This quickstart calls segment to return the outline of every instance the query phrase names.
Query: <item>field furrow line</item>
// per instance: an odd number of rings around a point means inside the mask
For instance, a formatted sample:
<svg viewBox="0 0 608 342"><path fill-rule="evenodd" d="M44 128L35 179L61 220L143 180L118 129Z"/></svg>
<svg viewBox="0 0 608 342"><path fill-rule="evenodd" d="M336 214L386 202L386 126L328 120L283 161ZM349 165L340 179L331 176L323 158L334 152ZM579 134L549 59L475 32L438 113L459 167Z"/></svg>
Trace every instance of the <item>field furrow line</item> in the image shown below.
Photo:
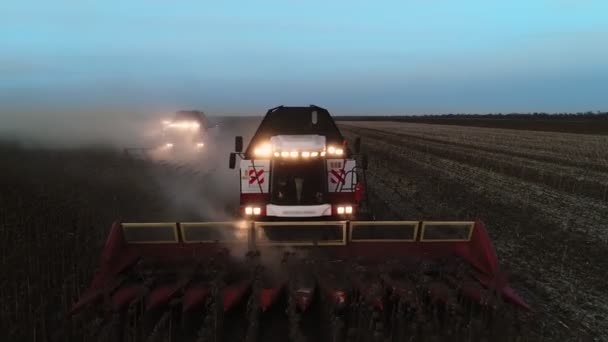
<svg viewBox="0 0 608 342"><path fill-rule="evenodd" d="M451 143L430 141L426 139L399 134L365 129L356 129L357 133L363 136L388 141L395 144L426 153L430 153L446 159L451 159L461 163L495 171L506 175L523 179L527 181L543 184L556 190L584 196L602 201L608 201L608 173L604 173L536 161L527 158L502 155L498 152L489 152L470 147L453 146Z"/></svg>
<svg viewBox="0 0 608 342"><path fill-rule="evenodd" d="M515 269L525 274L534 273L538 276L525 281L526 286L532 284L532 295L536 300L536 304L544 308L547 313L560 313L560 319L576 324L580 323L584 329L602 333L608 332L608 325L600 320L608 313L608 301L603 294L607 290L601 273L608 267L605 257L608 246L605 241L588 236L586 230L578 230L586 234L572 236L572 230L586 224L594 225L599 229L604 218L598 217L591 219L585 217L586 211L569 222L560 217L559 212L577 213L568 208L550 210L548 219L543 206L552 202L536 197L534 187L515 179L511 179L482 170L460 165L449 160L442 160L434 156L396 147L379 140L364 142L365 149L374 160L372 171L379 174L384 173L384 179L399 178L409 175L413 175L421 188L426 185L429 195L415 191L419 198L411 195L410 202L420 202L421 214L425 216L442 211L445 219L452 206L455 218L464 218L471 210L459 211L459 206L476 209L484 220L490 224L490 232L504 260ZM390 160L383 164L375 165L376 160ZM583 292L576 284L586 284ZM583 248L587 253L577 253L578 248Z"/></svg>
<svg viewBox="0 0 608 342"><path fill-rule="evenodd" d="M400 146L404 146L421 152L433 154L443 158L454 160L458 162L498 172L510 176L545 185L556 190L588 197L603 201L608 201L608 173L602 173L531 160L526 158L501 155L496 153L491 153L470 148L455 146L445 142L420 141L417 137L402 136L394 133L363 129L352 131L366 137L385 140Z"/></svg>
<svg viewBox="0 0 608 342"><path fill-rule="evenodd" d="M577 168L586 171L608 172L608 154L604 146L608 145L608 137L602 137L561 134L544 136L541 131L529 136L530 132L519 131L504 133L489 129L453 126L446 128L440 125L401 124L385 125L388 123L365 123L349 122L341 126L349 129L366 130L393 134L411 138L417 138L428 142L445 143L456 146L529 159L565 166Z"/></svg>
<svg viewBox="0 0 608 342"><path fill-rule="evenodd" d="M497 148L511 149L515 148L527 153L535 153L561 158L573 158L577 160L594 162L598 161L603 165L608 165L608 151L604 148L608 141L608 136L602 135L595 135L518 130L508 130L496 128L484 128L465 126L449 126L433 124L425 124L390 122L343 122L348 125L365 128L371 128L446 140L452 142L468 143L475 145L481 144Z"/></svg>
<svg viewBox="0 0 608 342"><path fill-rule="evenodd" d="M439 170L448 178L455 178L473 188L486 188L491 185L488 189L494 193L499 193L504 197L509 198L509 202L521 202L541 208L547 216L557 222L578 222L573 226L564 228L586 234L591 234L603 241L608 241L608 205L600 201L581 197L559 191L527 181L517 177L504 176L496 172L479 167L467 165L451 159L412 149L406 144L402 144L382 138L373 140L372 147L377 152L390 151L389 161L392 162L399 158L406 159L408 163L425 163L427 168Z"/></svg>

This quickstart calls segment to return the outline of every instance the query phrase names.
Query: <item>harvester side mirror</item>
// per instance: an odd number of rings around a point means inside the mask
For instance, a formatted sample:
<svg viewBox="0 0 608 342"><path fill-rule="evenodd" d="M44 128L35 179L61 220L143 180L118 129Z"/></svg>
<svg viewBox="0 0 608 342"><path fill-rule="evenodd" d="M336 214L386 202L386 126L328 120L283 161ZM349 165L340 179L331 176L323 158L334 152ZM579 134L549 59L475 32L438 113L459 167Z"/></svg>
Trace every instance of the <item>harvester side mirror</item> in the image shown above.
<svg viewBox="0 0 608 342"><path fill-rule="evenodd" d="M356 154L360 153L361 143L361 138L359 137L358 136L355 140L353 145L354 151Z"/></svg>
<svg viewBox="0 0 608 342"><path fill-rule="evenodd" d="M361 158L361 167L363 170L367 170L368 166L368 160L367 155L363 155Z"/></svg>
<svg viewBox="0 0 608 342"><path fill-rule="evenodd" d="M229 162L229 167L230 169L234 169L236 165L236 153L230 153Z"/></svg>
<svg viewBox="0 0 608 342"><path fill-rule="evenodd" d="M243 148L243 140L242 136L236 136L235 139L235 152L240 153L242 152Z"/></svg>

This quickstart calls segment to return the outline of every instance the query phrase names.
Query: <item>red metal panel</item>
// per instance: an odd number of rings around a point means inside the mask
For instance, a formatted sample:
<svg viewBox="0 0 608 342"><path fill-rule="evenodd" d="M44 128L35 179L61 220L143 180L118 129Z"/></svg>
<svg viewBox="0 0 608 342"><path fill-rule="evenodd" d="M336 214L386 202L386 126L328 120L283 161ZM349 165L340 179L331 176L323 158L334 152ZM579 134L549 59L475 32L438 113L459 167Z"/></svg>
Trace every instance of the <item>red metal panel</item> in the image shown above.
<svg viewBox="0 0 608 342"><path fill-rule="evenodd" d="M151 290L147 298L146 310L153 310L163 306L167 304L175 295L181 287L179 283L172 283L159 286Z"/></svg>
<svg viewBox="0 0 608 342"><path fill-rule="evenodd" d="M112 296L113 309L117 311L124 309L128 305L134 300L136 299L138 295L142 294L145 290L144 286L137 284L131 284L122 287L115 292Z"/></svg>
<svg viewBox="0 0 608 342"><path fill-rule="evenodd" d="M209 284L203 283L197 283L189 286L185 291L183 299L183 310L184 312L196 309L200 307L211 293L211 289Z"/></svg>
<svg viewBox="0 0 608 342"><path fill-rule="evenodd" d="M382 261L388 258L429 258L458 257L470 264L478 271L478 280L484 287L500 291L505 299L525 309L531 309L508 285L504 274L499 270L496 254L486 230L481 222L477 222L470 241L446 242L350 242L344 246L326 246L320 250L329 257L351 260L361 259ZM123 238L121 224L115 223L112 227L101 257L99 270L95 275L90 287L74 306L72 312L76 312L86 306L97 303L114 290L112 300L114 307L124 307L134 296L135 288L120 288L121 274L136 263L140 258L162 261L161 265L170 270L177 265L210 259L219 255L229 256L229 246L220 244L185 244L181 243L163 244L127 244ZM228 310L237 304L247 292L250 286L248 282L241 281L226 287L223 291L224 308ZM186 292L184 310L193 308L200 304L208 294L205 284L198 287L190 287ZM162 305L176 292L177 283L167 288L154 290L149 299L149 306ZM301 310L306 310L312 299L313 289L303 289L296 292L296 301ZM271 303L276 292L270 291L264 295L264 304ZM247 251L247 247L239 249L243 254ZM477 295L470 293L473 298Z"/></svg>
<svg viewBox="0 0 608 342"><path fill-rule="evenodd" d="M336 204L342 204L340 205L349 204L354 204L358 201L356 201L356 196L355 192L336 192L334 193L327 193L327 198L329 203Z"/></svg>
<svg viewBox="0 0 608 342"><path fill-rule="evenodd" d="M294 295L295 297L295 301L298 308L301 312L305 312L309 307L311 305L315 290L314 288L302 288L296 290Z"/></svg>
<svg viewBox="0 0 608 342"><path fill-rule="evenodd" d="M222 291L224 310L228 311L237 305L243 298L247 292L250 286L249 282L238 282L238 283L227 285Z"/></svg>
<svg viewBox="0 0 608 342"><path fill-rule="evenodd" d="M254 204L258 204L263 205L267 203L268 201L267 195L263 194L255 193L241 193L240 197L240 201L241 205Z"/></svg>
<svg viewBox="0 0 608 342"><path fill-rule="evenodd" d="M270 308L277 300L282 292L285 286L281 285L280 286L269 288L262 288L259 295L260 303L260 307L263 312Z"/></svg>

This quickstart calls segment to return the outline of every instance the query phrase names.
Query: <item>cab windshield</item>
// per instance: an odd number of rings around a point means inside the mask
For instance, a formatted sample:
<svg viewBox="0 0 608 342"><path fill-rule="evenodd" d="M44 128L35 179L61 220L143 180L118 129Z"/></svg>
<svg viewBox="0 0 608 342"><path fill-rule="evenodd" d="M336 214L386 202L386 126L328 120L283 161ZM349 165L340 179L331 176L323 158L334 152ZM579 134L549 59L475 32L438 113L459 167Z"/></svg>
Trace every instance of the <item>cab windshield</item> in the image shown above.
<svg viewBox="0 0 608 342"><path fill-rule="evenodd" d="M273 161L271 191L272 196L271 203L281 205L313 205L325 203L325 163L323 159L297 160L279 159Z"/></svg>

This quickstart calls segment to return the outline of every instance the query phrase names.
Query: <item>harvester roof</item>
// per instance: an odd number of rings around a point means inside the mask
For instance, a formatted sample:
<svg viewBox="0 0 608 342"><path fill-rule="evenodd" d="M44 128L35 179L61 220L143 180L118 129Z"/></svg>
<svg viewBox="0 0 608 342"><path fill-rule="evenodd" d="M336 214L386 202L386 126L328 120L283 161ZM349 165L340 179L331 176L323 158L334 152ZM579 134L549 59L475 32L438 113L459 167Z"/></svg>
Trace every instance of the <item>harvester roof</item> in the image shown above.
<svg viewBox="0 0 608 342"><path fill-rule="evenodd" d="M269 141L272 136L283 135L316 135L325 136L327 144L332 144L341 145L344 139L342 135L327 109L312 105L307 107L293 107L281 106L270 109L260 124L256 132L250 142L246 151L247 155L253 153L253 149L258 145Z"/></svg>

